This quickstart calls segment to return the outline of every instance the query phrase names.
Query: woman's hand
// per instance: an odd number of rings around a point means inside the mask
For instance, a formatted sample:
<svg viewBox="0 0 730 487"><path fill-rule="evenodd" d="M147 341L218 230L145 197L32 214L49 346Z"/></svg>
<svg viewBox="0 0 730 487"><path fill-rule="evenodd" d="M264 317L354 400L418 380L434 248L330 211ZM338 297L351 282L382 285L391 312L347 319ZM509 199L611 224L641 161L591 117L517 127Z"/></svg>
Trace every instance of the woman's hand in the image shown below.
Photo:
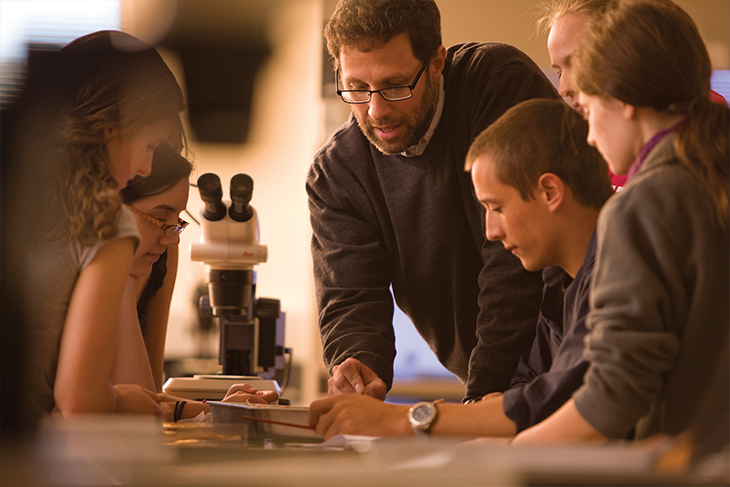
<svg viewBox="0 0 730 487"><path fill-rule="evenodd" d="M243 403L252 403L271 404L278 400L279 397L277 391L260 391L248 384L243 383L239 384L235 384L230 387L222 402Z"/></svg>
<svg viewBox="0 0 730 487"><path fill-rule="evenodd" d="M154 414L158 415L163 413L159 403L164 399L165 395L144 388L136 384L118 384L113 386L116 397L115 408L114 413L137 414Z"/></svg>

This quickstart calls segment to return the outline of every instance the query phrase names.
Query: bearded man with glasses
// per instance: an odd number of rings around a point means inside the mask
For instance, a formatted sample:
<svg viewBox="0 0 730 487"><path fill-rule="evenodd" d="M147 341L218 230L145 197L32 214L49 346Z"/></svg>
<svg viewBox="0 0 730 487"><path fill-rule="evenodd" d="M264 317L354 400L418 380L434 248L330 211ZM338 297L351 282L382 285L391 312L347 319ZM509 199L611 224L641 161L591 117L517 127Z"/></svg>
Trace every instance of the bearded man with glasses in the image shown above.
<svg viewBox="0 0 730 487"><path fill-rule="evenodd" d="M329 395L355 391L383 399L392 385L395 350L392 288L396 303L409 317L444 366L466 383L466 400L507 389L521 354L529 349L535 335L542 285L540 274L525 271L518 260L498 243L485 240L484 210L474 196L470 176L463 169L465 157L473 139L510 107L530 98L558 98L558 94L533 61L514 47L498 43L465 43L446 48L442 45L439 9L433 1L340 0L325 29L328 50L334 63L338 95L352 107L352 115L315 156L306 182L313 233L312 250L320 329L325 363L330 373ZM556 308L561 309L562 295L553 296Z"/></svg>

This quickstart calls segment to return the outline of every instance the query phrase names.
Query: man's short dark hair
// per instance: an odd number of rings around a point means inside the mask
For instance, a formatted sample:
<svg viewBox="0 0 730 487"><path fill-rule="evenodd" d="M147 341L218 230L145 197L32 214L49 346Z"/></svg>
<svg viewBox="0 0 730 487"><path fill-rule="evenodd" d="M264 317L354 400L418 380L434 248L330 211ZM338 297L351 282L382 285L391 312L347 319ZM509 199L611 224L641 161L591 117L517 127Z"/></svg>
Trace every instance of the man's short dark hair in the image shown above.
<svg viewBox="0 0 730 487"><path fill-rule="evenodd" d="M335 66L339 66L339 53L344 46L356 46L358 50L365 52L386 43L394 37L402 33L408 34L415 57L423 62L431 57L442 43L440 17L440 11L433 0L340 0L332 16L325 27L325 36L329 53Z"/></svg>
<svg viewBox="0 0 730 487"><path fill-rule="evenodd" d="M494 123L477 136L467 154L465 168L468 172L478 158L488 155L495 166L495 172L497 180L517 189L524 200L530 199L541 175L547 173L555 174L570 188L578 203L588 208L600 208L613 192L607 165L597 150L587 144L588 124L578 113L561 100L543 99L532 99L521 103L509 109Z"/></svg>

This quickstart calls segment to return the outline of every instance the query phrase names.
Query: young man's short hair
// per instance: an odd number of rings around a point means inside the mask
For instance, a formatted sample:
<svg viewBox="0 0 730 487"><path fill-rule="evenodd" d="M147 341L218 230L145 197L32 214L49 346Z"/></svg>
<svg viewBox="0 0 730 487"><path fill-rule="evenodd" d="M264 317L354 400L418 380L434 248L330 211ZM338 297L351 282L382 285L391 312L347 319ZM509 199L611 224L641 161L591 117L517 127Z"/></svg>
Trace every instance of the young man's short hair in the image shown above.
<svg viewBox="0 0 730 487"><path fill-rule="evenodd" d="M597 150L587 144L588 124L580 115L563 101L548 99L533 99L521 103L508 110L495 122L475 138L466 157L465 169L469 171L477 159L488 154L494 165L497 180L517 189L524 200L530 199L540 176L546 173L552 173L559 177L571 190L578 203L586 207L600 208L613 192L607 165Z"/></svg>
<svg viewBox="0 0 730 487"><path fill-rule="evenodd" d="M324 31L328 50L335 66L339 66L339 51L345 46L354 46L363 51L368 51L387 42L400 33L408 33L415 57L423 62L431 57L442 43L440 17L440 11L433 0L340 0Z"/></svg>

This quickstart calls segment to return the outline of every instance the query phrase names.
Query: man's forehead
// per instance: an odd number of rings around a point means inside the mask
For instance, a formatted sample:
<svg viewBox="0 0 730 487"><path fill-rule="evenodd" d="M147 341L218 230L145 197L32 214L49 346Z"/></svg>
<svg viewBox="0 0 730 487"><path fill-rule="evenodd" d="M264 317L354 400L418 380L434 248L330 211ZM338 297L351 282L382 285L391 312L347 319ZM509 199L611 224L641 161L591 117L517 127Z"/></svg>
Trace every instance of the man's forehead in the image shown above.
<svg viewBox="0 0 730 487"><path fill-rule="evenodd" d="M495 165L491 155L488 153L483 153L483 154L475 158L472 167L472 172L476 172L482 175L482 177L488 175L493 177L494 173Z"/></svg>
<svg viewBox="0 0 730 487"><path fill-rule="evenodd" d="M347 60L365 57L365 58L396 57L406 60L411 57L415 58L408 33L401 33L387 40L362 40L355 44L344 44L340 47L339 58L340 67Z"/></svg>
<svg viewBox="0 0 730 487"><path fill-rule="evenodd" d="M387 44L388 40L365 39L353 44L346 44L342 46L340 50L340 54L342 55L344 51L366 53L376 49L382 48Z"/></svg>
<svg viewBox="0 0 730 487"><path fill-rule="evenodd" d="M548 35L548 49L558 49L571 53L580 46L580 40L589 21L587 17L581 14L573 13L566 13L556 19Z"/></svg>
<svg viewBox="0 0 730 487"><path fill-rule="evenodd" d="M495 172L495 165L490 156L484 153L483 155L474 160L471 171L473 180L477 194L481 200L493 196L495 192L502 184L497 180Z"/></svg>

